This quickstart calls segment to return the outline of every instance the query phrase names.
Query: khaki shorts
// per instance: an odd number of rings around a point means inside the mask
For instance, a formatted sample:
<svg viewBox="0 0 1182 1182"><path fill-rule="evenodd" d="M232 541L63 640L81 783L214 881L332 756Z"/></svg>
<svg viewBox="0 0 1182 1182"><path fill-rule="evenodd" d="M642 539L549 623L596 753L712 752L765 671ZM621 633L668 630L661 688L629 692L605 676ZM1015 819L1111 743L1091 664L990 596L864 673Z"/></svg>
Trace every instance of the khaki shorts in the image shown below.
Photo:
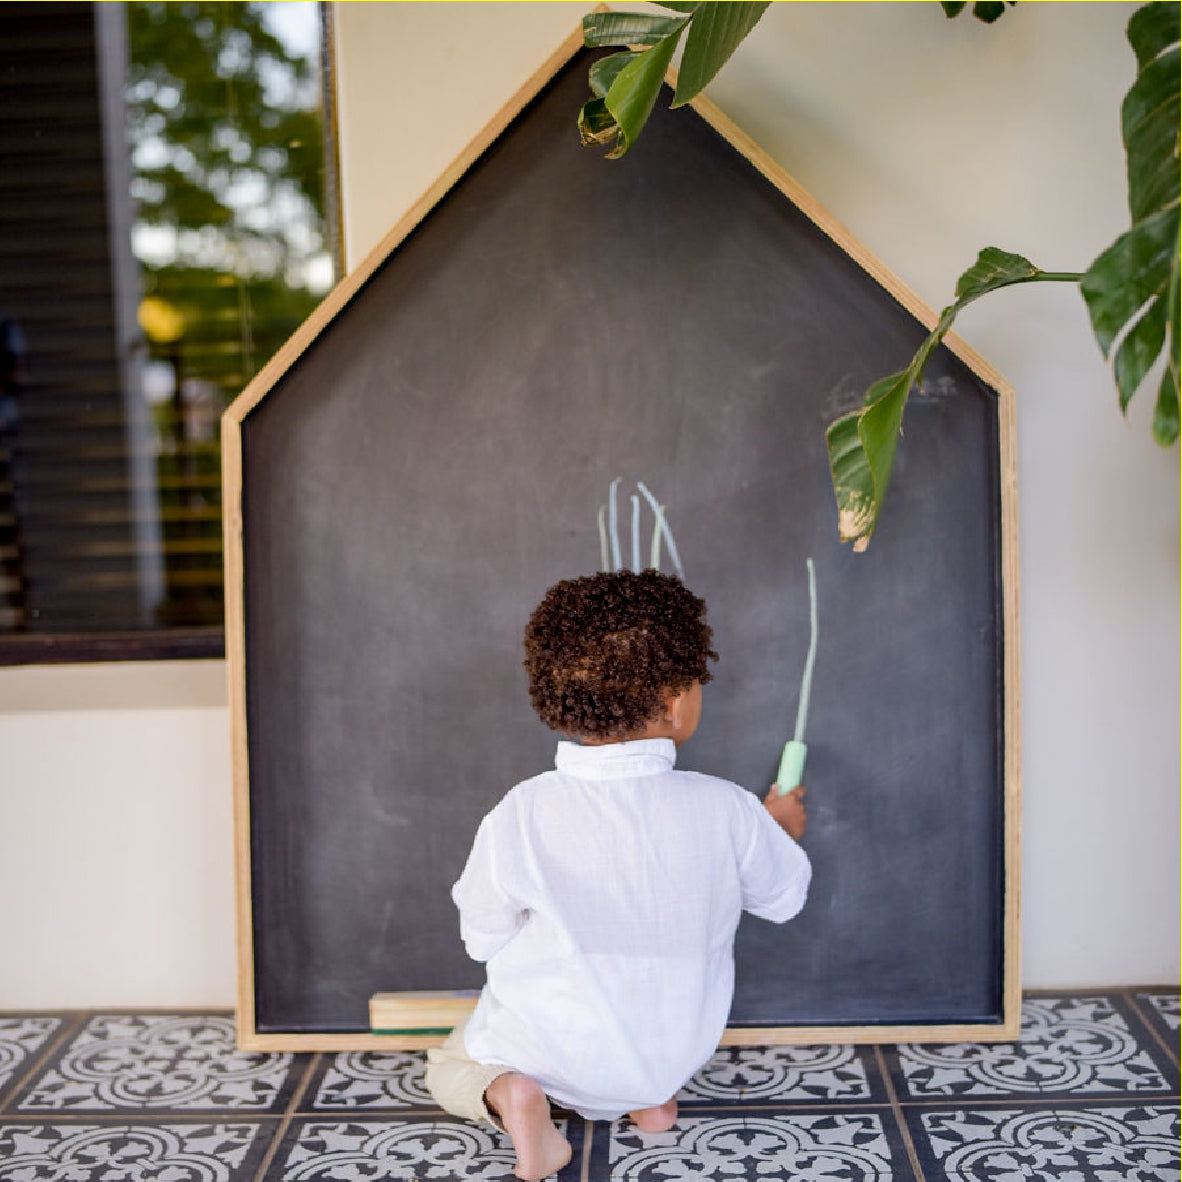
<svg viewBox="0 0 1182 1182"><path fill-rule="evenodd" d="M464 1040L467 1019L456 1026L442 1046L427 1050L426 1086L438 1105L450 1114L467 1119L487 1122L499 1129L504 1129L499 1120L491 1114L484 1100L485 1091L495 1079L514 1069L501 1065L482 1064L469 1058Z"/></svg>

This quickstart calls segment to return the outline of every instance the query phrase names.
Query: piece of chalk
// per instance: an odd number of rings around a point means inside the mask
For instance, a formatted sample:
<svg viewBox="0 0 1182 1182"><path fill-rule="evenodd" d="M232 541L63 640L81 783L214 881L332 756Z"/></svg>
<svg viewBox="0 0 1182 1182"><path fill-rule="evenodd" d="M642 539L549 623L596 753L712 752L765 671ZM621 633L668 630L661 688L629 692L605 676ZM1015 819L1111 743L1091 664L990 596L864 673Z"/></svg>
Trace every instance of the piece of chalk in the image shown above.
<svg viewBox="0 0 1182 1182"><path fill-rule="evenodd" d="M807 744L793 739L785 743L776 779L779 795L786 795L801 784L807 752Z"/></svg>

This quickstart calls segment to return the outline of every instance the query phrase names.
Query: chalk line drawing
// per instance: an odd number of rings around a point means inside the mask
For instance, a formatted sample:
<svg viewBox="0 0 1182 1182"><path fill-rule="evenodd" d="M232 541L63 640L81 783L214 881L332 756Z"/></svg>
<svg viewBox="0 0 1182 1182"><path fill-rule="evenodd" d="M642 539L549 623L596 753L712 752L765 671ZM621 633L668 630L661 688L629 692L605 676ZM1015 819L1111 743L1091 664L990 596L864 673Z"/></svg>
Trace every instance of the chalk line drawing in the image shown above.
<svg viewBox="0 0 1182 1182"><path fill-rule="evenodd" d="M667 552L676 573L684 582L685 575L679 552L663 506L643 482L636 482L640 496L630 494L631 515L630 570L641 571L641 497L648 503L654 518L647 567L660 571L662 546ZM623 565L619 526L618 489L622 478L617 477L610 483L608 505L598 508L597 521L600 545L600 569L609 573L624 569Z"/></svg>

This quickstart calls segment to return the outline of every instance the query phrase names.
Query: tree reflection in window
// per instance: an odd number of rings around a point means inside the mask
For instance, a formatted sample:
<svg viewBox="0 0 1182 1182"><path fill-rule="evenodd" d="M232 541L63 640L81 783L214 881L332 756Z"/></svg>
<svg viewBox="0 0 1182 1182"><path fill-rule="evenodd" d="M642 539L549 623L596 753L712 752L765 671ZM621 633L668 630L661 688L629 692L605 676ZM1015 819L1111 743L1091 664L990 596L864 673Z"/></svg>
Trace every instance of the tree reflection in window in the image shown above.
<svg viewBox="0 0 1182 1182"><path fill-rule="evenodd" d="M220 624L222 611L218 424L222 410L311 311L332 281L332 264L325 233L324 138L319 98L317 5L303 4L137 2L127 5L129 63L126 94L136 212L133 245L142 270L143 296L138 317L150 344L145 391L151 402L158 444L158 483L164 541L166 593L158 613L161 623Z"/></svg>

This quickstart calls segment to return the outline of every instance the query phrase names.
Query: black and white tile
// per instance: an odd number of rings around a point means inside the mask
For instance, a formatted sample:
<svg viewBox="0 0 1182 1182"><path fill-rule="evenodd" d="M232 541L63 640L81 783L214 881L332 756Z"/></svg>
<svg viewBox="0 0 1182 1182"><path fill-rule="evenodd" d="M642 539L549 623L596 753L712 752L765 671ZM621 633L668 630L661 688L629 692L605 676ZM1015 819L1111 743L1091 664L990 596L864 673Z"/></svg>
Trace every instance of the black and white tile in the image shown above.
<svg viewBox="0 0 1182 1182"><path fill-rule="evenodd" d="M1141 1011L1147 1015L1147 1020L1159 1033L1167 1045L1177 1053L1179 1049L1182 1026L1182 999L1177 992L1141 991L1135 995L1135 1000Z"/></svg>
<svg viewBox="0 0 1182 1182"><path fill-rule="evenodd" d="M797 1104L810 1101L833 1103L879 1100L885 1099L877 1086L878 1074L869 1049L855 1046L821 1045L817 1046L751 1046L722 1048L699 1070L678 1095L679 1104L745 1104L760 1103Z"/></svg>
<svg viewBox="0 0 1182 1182"><path fill-rule="evenodd" d="M626 1121L613 1123L603 1151L593 1155L590 1177L631 1182L666 1182L670 1179L749 1179L764 1182L774 1179L808 1179L812 1182L896 1182L912 1176L889 1110L863 1110L848 1112L775 1112L718 1116L682 1115L670 1131L658 1134L644 1134Z"/></svg>
<svg viewBox="0 0 1182 1182"><path fill-rule="evenodd" d="M226 1109L264 1112L282 1110L291 1092L294 1056L287 1054L255 1054L236 1051L233 1018L215 1015L102 1014L91 1017L20 1096L17 1106L21 1112L103 1112L130 1110L192 1111Z"/></svg>
<svg viewBox="0 0 1182 1182"><path fill-rule="evenodd" d="M1179 993L1164 989L1128 989L1025 999L1021 1038L1010 1044L864 1046L734 1047L720 1049L679 1092L680 1118L666 1134L643 1134L628 1120L589 1123L571 1112L555 1112L575 1152L554 1182L733 1182L889 1182L1179 1182ZM442 1114L425 1088L425 1053L389 1051L309 1055L247 1054L236 1050L232 1018L224 1014L93 1013L0 1016L0 1182L299 1182L304 1179L484 1182L512 1178L513 1150L503 1133Z"/></svg>
<svg viewBox="0 0 1182 1182"><path fill-rule="evenodd" d="M231 1182L252 1177L258 1167L268 1138L260 1136L259 1125L238 1123L185 1124L0 1124L0 1181L15 1182L49 1179L78 1182L150 1179L173 1182Z"/></svg>
<svg viewBox="0 0 1182 1182"><path fill-rule="evenodd" d="M318 1111L352 1111L392 1109L433 1108L434 1103L425 1085L425 1055L421 1052L354 1052L337 1054L326 1059L317 1070L312 1086L312 1108Z"/></svg>
<svg viewBox="0 0 1182 1182"><path fill-rule="evenodd" d="M385 1120L334 1120L321 1117L294 1120L268 1174L278 1182L329 1182L368 1182L375 1178L417 1182L495 1182L513 1178L514 1151L508 1137L487 1125L450 1118ZM554 1177L562 1182L579 1177L582 1153L582 1121L557 1120L557 1125L572 1142L572 1163Z"/></svg>
<svg viewBox="0 0 1182 1182"><path fill-rule="evenodd" d="M1075 1096L1166 1095L1178 1090L1177 1068L1137 1028L1139 1023L1125 1004L1109 995L1029 999L1024 1000L1021 1035L1017 1043L928 1045L902 1044L888 1056L900 1098L915 1099L1024 1097L1033 1099L1068 1094Z"/></svg>
<svg viewBox="0 0 1182 1182"><path fill-rule="evenodd" d="M1045 1182L1078 1182L1084 1178L1109 1182L1175 1182L1180 1177L1178 1108L1176 1104L1093 1106L1067 1104L1041 1108L994 1108L915 1110L908 1113L921 1166L926 1177L947 1179L951 1182L1000 1182L1004 1179L1039 1179Z"/></svg>
<svg viewBox="0 0 1182 1182"><path fill-rule="evenodd" d="M0 1016L0 1097L4 1094L13 1083L60 1028L62 1023L60 1018L53 1016Z"/></svg>

